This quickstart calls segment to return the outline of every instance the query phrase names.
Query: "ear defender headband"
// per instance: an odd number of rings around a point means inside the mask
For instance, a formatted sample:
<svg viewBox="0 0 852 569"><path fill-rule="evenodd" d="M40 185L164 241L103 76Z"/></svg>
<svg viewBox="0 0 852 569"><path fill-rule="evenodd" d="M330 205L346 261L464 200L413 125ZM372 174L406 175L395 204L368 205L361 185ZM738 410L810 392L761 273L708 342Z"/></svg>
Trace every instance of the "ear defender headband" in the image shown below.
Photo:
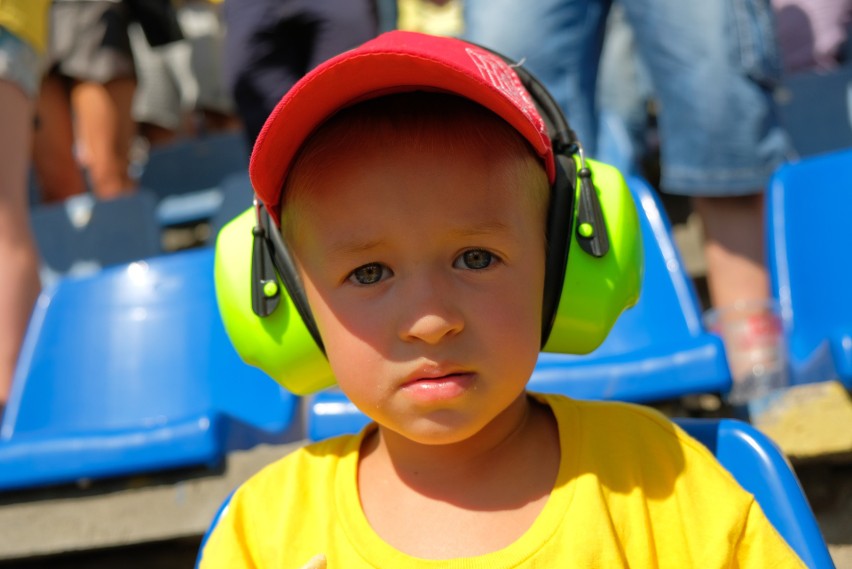
<svg viewBox="0 0 852 569"><path fill-rule="evenodd" d="M305 395L336 384L293 259L278 229L282 189L293 157L312 131L335 112L348 104L393 92L439 90L465 97L485 106L515 127L541 157L552 186L547 223L547 249L543 304L542 351L576 354L590 353L600 345L623 310L635 304L639 294L642 268L642 247L637 212L625 180L615 168L585 158L581 147L560 109L544 86L522 67L490 51L459 40L397 31L386 33L356 49L329 60L308 74L285 96L267 120L253 152L249 171L256 194L254 206L226 225L217 237L214 273L218 305L228 336L244 361L261 369L294 394Z"/></svg>

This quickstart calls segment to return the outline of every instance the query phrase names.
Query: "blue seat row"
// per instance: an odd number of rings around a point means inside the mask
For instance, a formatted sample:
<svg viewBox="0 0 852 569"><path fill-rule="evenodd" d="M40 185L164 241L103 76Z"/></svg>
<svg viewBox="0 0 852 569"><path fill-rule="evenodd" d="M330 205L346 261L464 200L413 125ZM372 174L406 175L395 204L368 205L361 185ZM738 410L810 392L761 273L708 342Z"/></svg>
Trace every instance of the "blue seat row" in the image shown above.
<svg viewBox="0 0 852 569"><path fill-rule="evenodd" d="M157 220L163 226L171 226L202 221L212 218L220 212L227 197L228 189L222 185L231 177L247 174L249 155L247 143L242 133L228 132L195 139L183 140L152 149L139 177L139 186L153 192L158 197ZM249 185L245 195L246 208L251 202L252 192Z"/></svg>

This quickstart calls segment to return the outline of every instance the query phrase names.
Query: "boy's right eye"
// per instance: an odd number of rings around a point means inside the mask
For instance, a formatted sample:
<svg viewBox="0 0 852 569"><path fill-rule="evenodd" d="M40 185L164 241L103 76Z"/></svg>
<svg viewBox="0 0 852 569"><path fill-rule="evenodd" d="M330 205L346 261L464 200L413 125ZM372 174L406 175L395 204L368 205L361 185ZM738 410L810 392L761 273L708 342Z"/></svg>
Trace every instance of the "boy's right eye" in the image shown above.
<svg viewBox="0 0 852 569"><path fill-rule="evenodd" d="M357 268L350 273L348 280L358 285L370 285L375 284L392 275L390 269L384 265L379 263L370 263Z"/></svg>

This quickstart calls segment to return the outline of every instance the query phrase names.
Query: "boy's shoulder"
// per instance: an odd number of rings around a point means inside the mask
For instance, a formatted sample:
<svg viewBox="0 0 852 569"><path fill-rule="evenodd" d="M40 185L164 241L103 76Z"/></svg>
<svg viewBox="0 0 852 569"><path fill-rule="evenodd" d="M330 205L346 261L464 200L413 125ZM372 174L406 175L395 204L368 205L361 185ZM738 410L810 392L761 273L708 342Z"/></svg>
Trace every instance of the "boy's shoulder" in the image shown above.
<svg viewBox="0 0 852 569"><path fill-rule="evenodd" d="M690 436L659 411L645 406L616 402L580 401L553 395L540 396L551 406L559 424L564 470L561 481L567 487L572 486L572 515L586 522L604 511L603 522L618 519L621 542L657 543L657 554L679 561L659 565L680 566L685 559L708 558L751 560L761 566L762 561L776 560L779 566L800 566L794 555L766 518L753 496L743 489L705 446ZM647 542L635 538L647 531ZM641 556L641 548L630 555Z"/></svg>
<svg viewBox="0 0 852 569"><path fill-rule="evenodd" d="M556 394L534 394L534 397L550 406L561 425L563 421L592 439L605 440L611 437L619 438L640 436L648 442L656 441L661 444L685 444L706 450L704 446L693 439L675 424L672 420L656 409L639 404L617 401L579 400Z"/></svg>
<svg viewBox="0 0 852 569"><path fill-rule="evenodd" d="M563 451L596 471L621 476L641 476L653 470L658 480L688 477L706 481L715 480L719 484L739 487L730 474L704 445L694 439L658 410L646 406L622 402L577 400L557 395L536 395L551 407L559 425Z"/></svg>
<svg viewBox="0 0 852 569"><path fill-rule="evenodd" d="M604 428L596 432L600 435L613 434L627 428L659 433L662 438L679 437L675 424L661 412L651 407L630 402L575 399L564 395L544 393L530 393L533 397L549 406L559 421L570 421L575 428L593 427Z"/></svg>

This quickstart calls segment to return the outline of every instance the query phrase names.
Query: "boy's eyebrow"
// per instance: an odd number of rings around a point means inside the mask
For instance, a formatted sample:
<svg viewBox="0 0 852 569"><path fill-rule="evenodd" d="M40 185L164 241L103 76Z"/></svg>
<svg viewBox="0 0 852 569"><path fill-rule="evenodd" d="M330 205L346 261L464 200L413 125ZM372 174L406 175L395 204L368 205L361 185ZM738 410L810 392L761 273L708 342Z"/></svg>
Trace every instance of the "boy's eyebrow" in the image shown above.
<svg viewBox="0 0 852 569"><path fill-rule="evenodd" d="M385 240L383 239L375 239L371 240L349 241L334 244L331 246L328 252L329 255L345 255L361 253L374 249L382 245Z"/></svg>
<svg viewBox="0 0 852 569"><path fill-rule="evenodd" d="M487 234L507 232L509 229L508 225L501 221L495 220L490 220L470 226L464 226L451 232L454 234L462 237L471 236L477 236Z"/></svg>
<svg viewBox="0 0 852 569"><path fill-rule="evenodd" d="M366 252L381 247L387 240L379 237L378 239L371 239L348 241L332 244L328 251L327 255L332 256L342 256ZM475 237L488 234L501 233L509 231L509 226L501 221L494 220L492 221L486 221L475 225L459 227L448 232L452 237Z"/></svg>

